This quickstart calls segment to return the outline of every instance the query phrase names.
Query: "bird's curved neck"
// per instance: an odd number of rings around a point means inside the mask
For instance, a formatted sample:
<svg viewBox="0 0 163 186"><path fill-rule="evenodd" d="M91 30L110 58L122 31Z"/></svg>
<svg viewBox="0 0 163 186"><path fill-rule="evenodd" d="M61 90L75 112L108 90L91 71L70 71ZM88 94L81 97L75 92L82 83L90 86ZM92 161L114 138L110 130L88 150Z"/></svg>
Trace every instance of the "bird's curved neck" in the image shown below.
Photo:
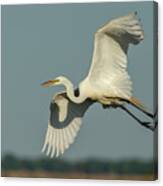
<svg viewBox="0 0 163 186"><path fill-rule="evenodd" d="M63 83L63 85L64 85L66 89L67 95L70 99L72 101L76 103L81 103L85 101L86 99L86 97L81 90L80 88L79 91L80 92L78 97L77 98L74 94L74 89L73 85L70 80L67 79L66 82Z"/></svg>

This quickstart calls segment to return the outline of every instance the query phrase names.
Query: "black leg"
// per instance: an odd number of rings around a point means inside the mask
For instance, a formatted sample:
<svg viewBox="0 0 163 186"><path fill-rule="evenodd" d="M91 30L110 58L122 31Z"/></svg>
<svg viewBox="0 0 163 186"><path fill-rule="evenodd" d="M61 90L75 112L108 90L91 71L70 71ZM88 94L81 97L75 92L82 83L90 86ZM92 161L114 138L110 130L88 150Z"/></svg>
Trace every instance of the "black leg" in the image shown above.
<svg viewBox="0 0 163 186"><path fill-rule="evenodd" d="M152 114L139 107L134 104L130 102L127 103L129 103L139 110L141 111L148 116L153 119L155 116Z"/></svg>
<svg viewBox="0 0 163 186"><path fill-rule="evenodd" d="M154 112L154 117L155 129L157 127L158 123L158 108L157 106L155 113Z"/></svg>
<svg viewBox="0 0 163 186"><path fill-rule="evenodd" d="M148 112L142 108L138 106L132 102L128 99L123 98L119 97L106 97L109 99L119 99L119 100L127 103L130 104L136 108L141 111L149 117L153 119L154 117L155 119L155 114L156 114L158 113L153 114L149 112Z"/></svg>
<svg viewBox="0 0 163 186"><path fill-rule="evenodd" d="M132 113L125 107L122 105L119 107L124 110L126 112L140 124L145 127L153 131L154 131L155 127L154 125L154 127L150 125L150 122L143 122Z"/></svg>

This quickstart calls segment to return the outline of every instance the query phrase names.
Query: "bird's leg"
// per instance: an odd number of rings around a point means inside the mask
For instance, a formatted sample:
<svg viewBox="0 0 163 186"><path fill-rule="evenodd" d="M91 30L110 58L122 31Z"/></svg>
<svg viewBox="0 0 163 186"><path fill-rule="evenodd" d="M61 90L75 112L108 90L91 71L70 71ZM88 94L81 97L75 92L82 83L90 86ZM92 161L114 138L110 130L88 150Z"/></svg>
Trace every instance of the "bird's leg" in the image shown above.
<svg viewBox="0 0 163 186"><path fill-rule="evenodd" d="M148 116L153 119L155 116L155 114L153 114L149 112L148 112L144 109L138 106L129 100L127 102L136 108L141 111Z"/></svg>
<svg viewBox="0 0 163 186"><path fill-rule="evenodd" d="M151 113L146 111L146 110L138 106L138 105L131 101L131 100L119 97L106 97L109 99L117 99L117 100L125 102L130 104L136 108L141 111L149 117L153 119L154 119L157 114L157 112L154 114Z"/></svg>
<svg viewBox="0 0 163 186"><path fill-rule="evenodd" d="M122 105L119 107L124 110L126 112L140 124L145 127L153 131L154 131L154 130L156 126L154 126L154 127L149 124L152 122L144 122L142 121L131 112L125 107Z"/></svg>
<svg viewBox="0 0 163 186"><path fill-rule="evenodd" d="M141 111L149 117L153 119L154 123L154 128L153 126L154 130L157 126L158 124L157 112L158 114L157 107L156 107L155 113L153 114L149 112L148 112L144 109L140 107L133 102L132 103L129 99L128 102L126 99L126 102L130 104L136 108Z"/></svg>
<svg viewBox="0 0 163 186"><path fill-rule="evenodd" d="M146 110L141 107L134 102L128 99L123 98L119 97L107 97L110 101L110 99L113 100L111 99L117 100L128 103L129 104L130 104L136 108L141 111L149 117L153 119L154 123L154 126L151 127L150 122L143 122L132 113L125 107L123 106L119 106L124 110L130 115L138 122L142 125L152 130L154 130L157 126L158 122L157 115L157 108L154 114L151 113L146 111ZM115 108L120 105L112 104L116 106Z"/></svg>

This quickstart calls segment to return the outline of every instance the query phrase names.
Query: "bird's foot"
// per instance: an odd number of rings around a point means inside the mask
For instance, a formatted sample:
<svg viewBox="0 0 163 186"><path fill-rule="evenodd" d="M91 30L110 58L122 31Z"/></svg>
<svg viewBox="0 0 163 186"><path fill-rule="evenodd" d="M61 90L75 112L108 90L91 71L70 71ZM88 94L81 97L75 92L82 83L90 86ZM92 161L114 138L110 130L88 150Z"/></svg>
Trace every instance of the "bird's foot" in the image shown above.
<svg viewBox="0 0 163 186"><path fill-rule="evenodd" d="M153 131L154 131L157 125L155 123L154 125L150 122L141 122L142 125L147 128Z"/></svg>

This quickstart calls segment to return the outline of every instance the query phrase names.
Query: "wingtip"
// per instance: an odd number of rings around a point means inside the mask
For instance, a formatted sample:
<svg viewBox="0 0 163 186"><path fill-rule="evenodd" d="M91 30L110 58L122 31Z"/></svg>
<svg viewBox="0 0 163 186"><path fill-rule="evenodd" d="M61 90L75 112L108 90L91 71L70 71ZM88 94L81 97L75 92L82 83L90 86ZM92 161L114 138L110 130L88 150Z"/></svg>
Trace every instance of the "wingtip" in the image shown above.
<svg viewBox="0 0 163 186"><path fill-rule="evenodd" d="M44 144L41 150L41 153L44 153L46 148L46 144Z"/></svg>
<svg viewBox="0 0 163 186"><path fill-rule="evenodd" d="M44 153L45 149L42 148L41 151L41 153Z"/></svg>
<svg viewBox="0 0 163 186"><path fill-rule="evenodd" d="M54 156L52 153L50 156L50 158L51 160Z"/></svg>

